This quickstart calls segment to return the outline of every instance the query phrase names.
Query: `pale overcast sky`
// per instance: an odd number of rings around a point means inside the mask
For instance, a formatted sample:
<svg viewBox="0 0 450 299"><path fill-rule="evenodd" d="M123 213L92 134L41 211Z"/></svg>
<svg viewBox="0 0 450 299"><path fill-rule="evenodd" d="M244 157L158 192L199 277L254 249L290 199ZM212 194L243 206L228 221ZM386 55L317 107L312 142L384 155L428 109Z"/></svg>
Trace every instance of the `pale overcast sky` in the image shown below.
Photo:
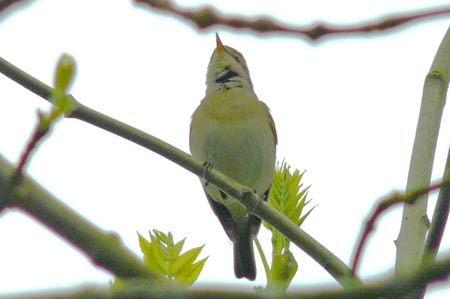
<svg viewBox="0 0 450 299"><path fill-rule="evenodd" d="M317 206L302 228L348 264L360 228L377 200L396 190L404 190L425 77L449 23L449 17L423 21L388 32L326 39L314 44L291 35L258 35L246 30L233 30L223 27L214 27L207 31L198 31L189 24L134 4L130 1L93 1L49 0L35 1L12 14L0 15L0 56L50 85L55 64L61 53L69 53L76 59L78 72L70 92L83 104L154 135L188 152L189 118L204 95L206 67L215 45L215 32L219 33L223 43L241 51L246 58L257 94L271 109L279 137L278 160L286 159L291 166L305 172L304 183L311 186L309 195ZM191 247L206 244L202 255L209 258L199 281L237 283L247 288L265 284L265 276L258 256L258 276L256 282L238 281L233 277L232 246L210 208L196 177L178 166L143 148L78 120L61 120L34 156L28 170L30 175L68 205L105 230L118 233L126 245L140 256L136 231L143 234L152 229L172 232L176 239L187 237L186 245ZM107 284L111 276L96 268L76 250L22 213L10 210L0 215L1 254L0 293L78 285L85 283ZM319 21L340 24L352 24L358 21L373 21L387 14L446 5L449 0L419 0L339 1L209 1L212 5L234 15L256 16L267 15L289 24L309 24ZM0 154L12 162L16 162L36 122L36 109L49 110L47 102L0 74ZM365 279L379 278L392 273L395 256L394 240L398 237L401 210L399 206L380 218L362 261L360 274ZM295 248L299 268L294 284L298 287L321 284L337 286L329 274L306 255ZM434 181L441 178L450 141L449 107L444 112L433 175ZM432 292L427 298L448 298L449 288ZM263 228L260 235L266 249L270 253L270 238ZM447 231L442 244L443 250L450 251L450 235ZM176 1L185 6L201 5L204 1ZM431 197L429 211L433 211L435 199Z"/></svg>

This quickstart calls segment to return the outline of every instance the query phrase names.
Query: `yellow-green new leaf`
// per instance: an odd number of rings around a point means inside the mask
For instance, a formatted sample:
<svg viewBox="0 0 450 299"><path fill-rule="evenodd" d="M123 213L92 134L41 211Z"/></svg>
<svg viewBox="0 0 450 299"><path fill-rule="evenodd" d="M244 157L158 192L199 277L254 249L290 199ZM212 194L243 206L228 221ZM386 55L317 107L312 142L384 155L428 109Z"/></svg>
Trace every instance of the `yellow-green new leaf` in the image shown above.
<svg viewBox="0 0 450 299"><path fill-rule="evenodd" d="M167 235L162 232L157 230L152 230L154 231L149 233L150 237L150 241L147 240L140 235L139 236L139 240L142 252L144 253L144 258L146 266L159 273L168 281L174 281L179 283L184 286L192 285L198 277L202 269L206 259L196 262L196 260L201 252L203 246L189 250L180 255L185 242L185 238L175 244L173 236L170 232Z"/></svg>
<svg viewBox="0 0 450 299"><path fill-rule="evenodd" d="M280 166L278 163L276 170L269 200L269 204L295 223L300 226L310 213L312 209L303 214L304 208L309 202L307 198L309 187L304 187L301 181L305 172L300 173L298 170L291 172L290 167L283 161ZM290 240L283 235L266 222L263 222L264 226L272 232L272 260L271 267L265 266L268 284L266 289L285 292L297 270L297 263L294 257L289 250Z"/></svg>
<svg viewBox="0 0 450 299"><path fill-rule="evenodd" d="M175 257L179 256L184 245L186 238L185 238L178 242L170 248L170 250L169 254L171 257Z"/></svg>
<svg viewBox="0 0 450 299"><path fill-rule="evenodd" d="M144 259L145 263L149 268L158 273L164 275L168 272L166 260L167 260L167 254L164 246L151 232L149 233L151 241L148 241L139 234L139 239L141 250L144 254Z"/></svg>
<svg viewBox="0 0 450 299"><path fill-rule="evenodd" d="M158 230L154 229L153 231L155 238L158 242L161 242L167 245L172 245L173 243L173 237L169 231L168 235L167 235L162 232Z"/></svg>
<svg viewBox="0 0 450 299"><path fill-rule="evenodd" d="M201 272L207 259L208 258L205 258L195 263L190 267L185 269L186 270L179 273L178 272L177 279L186 287L192 285L197 279Z"/></svg>
<svg viewBox="0 0 450 299"><path fill-rule="evenodd" d="M150 256L151 254L151 243L145 239L142 235L138 233L139 243L141 250L145 257L146 256Z"/></svg>
<svg viewBox="0 0 450 299"><path fill-rule="evenodd" d="M76 70L76 63L74 58L68 54L63 54L59 59L56 69L55 75L54 82L55 89L65 92L68 88L72 80Z"/></svg>
<svg viewBox="0 0 450 299"><path fill-rule="evenodd" d="M294 257L290 251L285 251L282 255L277 255L274 259L272 270L272 274L270 282L268 286L269 289L272 290L284 292L286 291L288 287L296 273L298 268L298 265Z"/></svg>
<svg viewBox="0 0 450 299"><path fill-rule="evenodd" d="M181 272L185 271L194 264L195 261L201 252L204 246L200 246L187 251L181 255L176 258L173 262L172 267L172 273L176 275Z"/></svg>

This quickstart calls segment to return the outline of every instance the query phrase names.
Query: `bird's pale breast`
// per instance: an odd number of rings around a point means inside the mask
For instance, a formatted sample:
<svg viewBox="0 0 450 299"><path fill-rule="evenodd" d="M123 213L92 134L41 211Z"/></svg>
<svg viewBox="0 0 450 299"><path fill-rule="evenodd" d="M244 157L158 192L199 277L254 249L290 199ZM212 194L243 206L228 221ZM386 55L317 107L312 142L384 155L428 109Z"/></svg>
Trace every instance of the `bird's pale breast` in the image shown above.
<svg viewBox="0 0 450 299"><path fill-rule="evenodd" d="M204 101L195 112L192 119L190 145L192 154L201 160L209 162L216 168L240 183L256 190L260 195L268 189L272 181L275 163L275 140L274 133L271 127L271 119L267 108L265 104L255 99L234 101L223 101L219 98L214 102Z"/></svg>

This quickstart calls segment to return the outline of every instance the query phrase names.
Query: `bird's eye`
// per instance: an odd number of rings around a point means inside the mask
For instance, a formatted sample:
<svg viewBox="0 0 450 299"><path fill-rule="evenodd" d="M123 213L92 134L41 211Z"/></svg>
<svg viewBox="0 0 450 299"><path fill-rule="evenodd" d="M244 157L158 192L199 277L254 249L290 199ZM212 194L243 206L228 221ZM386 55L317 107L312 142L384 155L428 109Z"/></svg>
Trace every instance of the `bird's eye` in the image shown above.
<svg viewBox="0 0 450 299"><path fill-rule="evenodd" d="M239 63L241 63L240 57L236 55L234 55L233 58Z"/></svg>

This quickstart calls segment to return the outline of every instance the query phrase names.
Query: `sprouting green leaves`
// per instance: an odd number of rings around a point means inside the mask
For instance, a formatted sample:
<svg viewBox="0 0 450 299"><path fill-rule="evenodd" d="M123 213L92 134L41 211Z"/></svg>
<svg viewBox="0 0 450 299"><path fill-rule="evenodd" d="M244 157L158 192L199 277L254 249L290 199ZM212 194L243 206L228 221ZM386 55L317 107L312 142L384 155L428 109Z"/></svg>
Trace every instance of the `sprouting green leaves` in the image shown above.
<svg viewBox="0 0 450 299"><path fill-rule="evenodd" d="M281 162L281 166L277 165L269 201L270 206L271 205L296 224L300 226L313 209L311 209L305 213L303 213L304 207L308 204L307 197L310 186L306 187L301 183L304 173L300 173L297 169L292 174L290 168L285 162ZM282 249L288 250L289 248L290 241L269 224L263 221L264 226L270 230L273 234L272 242L277 253L281 253Z"/></svg>
<svg viewBox="0 0 450 299"><path fill-rule="evenodd" d="M19 179L23 170L31 155L36 149L38 145L48 133L55 122L63 113L71 113L73 110L73 105L66 93L66 91L72 79L75 67L75 60L70 56L65 54L60 57L55 73L55 89L53 89L51 95L54 105L49 113L45 113L41 111L38 111L38 122L29 141L28 142L17 166L15 178Z"/></svg>
<svg viewBox="0 0 450 299"><path fill-rule="evenodd" d="M268 289L276 291L286 291L298 269L298 265L294 257L291 252L288 250L274 257L271 272L271 279L268 283Z"/></svg>
<svg viewBox="0 0 450 299"><path fill-rule="evenodd" d="M269 201L270 204L285 215L295 223L300 226L304 220L309 214L311 210L302 216L303 209L309 201L306 201L308 191L311 186L303 187L303 183L301 183L301 179L303 178L304 172L300 173L297 169L291 174L290 167L284 162L282 162L281 166L278 166L276 171ZM272 230L271 226L265 223L266 227Z"/></svg>
<svg viewBox="0 0 450 299"><path fill-rule="evenodd" d="M73 105L70 99L66 93L73 79L76 70L76 66L75 61L73 57L67 54L63 54L59 59L55 72L54 83L55 88L52 93L52 101L55 106L49 118L54 119L63 114L70 114L73 110Z"/></svg>
<svg viewBox="0 0 450 299"><path fill-rule="evenodd" d="M54 81L54 85L55 87L52 92L51 99L54 106L50 113L47 115L43 115L40 122L40 130L43 132L48 130L53 122L57 119L64 114L69 114L74 110L73 104L69 97L66 93L73 79L76 68L76 63L73 57L67 54L63 54L59 59L55 72Z"/></svg>
<svg viewBox="0 0 450 299"><path fill-rule="evenodd" d="M309 202L307 198L309 187L304 187L301 181L305 172L301 173L297 170L291 172L290 167L283 161L281 165L277 165L269 201L270 206L271 205L296 224L300 226L311 212L312 208L304 214L304 208ZM272 262L270 270L267 263L265 261L268 282L267 289L272 291L285 292L297 271L298 265L293 255L289 250L290 240L283 235L266 222L263 222L264 226L272 232ZM266 261L263 253L262 248L258 248L263 260Z"/></svg>
<svg viewBox="0 0 450 299"><path fill-rule="evenodd" d="M58 62L54 80L54 87L59 90L66 91L71 83L76 69L75 61L73 57L68 54L63 54L60 58Z"/></svg>
<svg viewBox="0 0 450 299"><path fill-rule="evenodd" d="M207 259L207 258L197 261L196 261L204 246L197 247L181 253L184 245L185 239L182 240L175 243L172 235L169 231L167 235L157 230L153 230L153 233L149 231L150 241L139 234L139 241L141 249L144 255L144 260L147 267L160 274L165 279L168 281L175 281L186 287L192 285L198 277Z"/></svg>

